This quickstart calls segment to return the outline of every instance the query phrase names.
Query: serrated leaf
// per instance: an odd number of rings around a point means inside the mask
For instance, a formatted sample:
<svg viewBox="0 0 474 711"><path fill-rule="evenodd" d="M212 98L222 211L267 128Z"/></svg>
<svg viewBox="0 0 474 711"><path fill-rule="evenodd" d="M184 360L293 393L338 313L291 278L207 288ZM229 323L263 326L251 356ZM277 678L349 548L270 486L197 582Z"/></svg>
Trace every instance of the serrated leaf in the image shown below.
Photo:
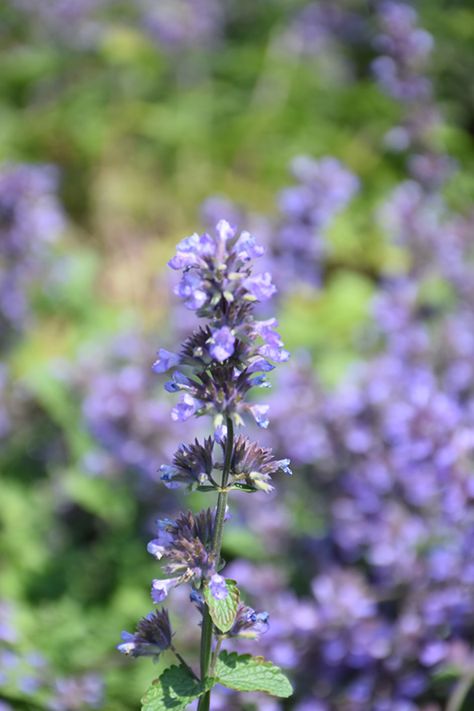
<svg viewBox="0 0 474 711"><path fill-rule="evenodd" d="M173 666L166 669L163 673L160 678L155 680L146 692L142 700L142 711L183 711L189 703L198 697L214 684L210 679L205 685L190 674L188 670L183 666Z"/></svg>
<svg viewBox="0 0 474 711"><path fill-rule="evenodd" d="M289 697L293 692L291 684L280 668L260 657L255 657L249 654L241 655L234 653L222 652L219 656L215 673L215 681L227 687L239 691L256 691L265 692L274 696L285 698Z"/></svg>
<svg viewBox="0 0 474 711"><path fill-rule="evenodd" d="M228 593L224 599L220 600L215 599L207 585L204 591L204 597L209 609L210 614L213 622L219 630L225 633L229 631L235 619L240 598L240 593L235 580L226 579L226 585Z"/></svg>

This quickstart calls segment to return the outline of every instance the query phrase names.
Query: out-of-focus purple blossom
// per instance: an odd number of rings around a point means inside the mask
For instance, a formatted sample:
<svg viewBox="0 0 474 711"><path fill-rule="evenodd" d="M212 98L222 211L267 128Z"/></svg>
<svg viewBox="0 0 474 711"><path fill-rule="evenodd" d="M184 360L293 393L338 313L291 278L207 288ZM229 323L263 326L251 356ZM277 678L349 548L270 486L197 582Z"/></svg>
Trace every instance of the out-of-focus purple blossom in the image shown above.
<svg viewBox="0 0 474 711"><path fill-rule="evenodd" d="M302 660L308 639L314 634L317 619L314 603L308 598L300 599L287 589L287 582L280 569L271 565L254 564L239 559L228 567L228 575L239 580L239 586L244 590L252 605L258 608L264 599L271 610L270 620L265 613L256 614L255 627L249 629L252 648L246 641L245 627L235 640L235 648L242 651L255 650L286 668L296 668ZM244 622L247 612L245 607L240 610ZM253 620L253 611L249 614Z"/></svg>
<svg viewBox="0 0 474 711"><path fill-rule="evenodd" d="M202 221L207 230L212 230L220 219L225 219L230 225L234 226L243 223L245 215L242 210L237 207L231 200L224 196L215 195L208 198L202 203L200 211Z"/></svg>
<svg viewBox="0 0 474 711"><path fill-rule="evenodd" d="M408 181L400 185L380 211L380 226L406 254L405 270L387 275L380 283L374 304L375 332L384 350L353 369L350 378L331 393L316 382L309 366L297 362L288 370L271 402L274 424L271 443L307 467L308 475L314 477L314 510L321 518L321 533L302 546L317 572L312 582L314 627L305 638L305 650L299 661L301 693L323 709L441 709L443 694L433 687L433 675L457 656L463 668L474 620L469 601L474 593L474 567L470 555L474 526L474 501L471 465L474 455L473 419L474 371L472 248L468 235L472 232L472 216L453 215L435 189L438 184L425 173L420 182Z"/></svg>
<svg viewBox="0 0 474 711"><path fill-rule="evenodd" d="M29 297L32 283L45 278L48 254L52 244L59 236L65 225L64 214L57 198L58 180L57 172L52 166L19 164L5 164L0 170L0 321L3 339L7 341L10 333L21 332L27 325L31 317L30 302Z"/></svg>
<svg viewBox="0 0 474 711"><path fill-rule="evenodd" d="M218 40L223 28L225 18L223 6L216 0L161 0L158 4L150 0L140 0L139 5L144 29L156 43L169 51L178 52L186 48L209 46Z"/></svg>
<svg viewBox="0 0 474 711"><path fill-rule="evenodd" d="M380 32L376 38L375 45L381 54L373 63L373 70L377 79L384 90L398 100L410 102L422 100L429 96L431 89L431 83L424 73L427 59L432 49L433 40L430 34L417 26L418 18L416 11L410 5L392 0L388 0L379 4L378 11L380 26Z"/></svg>
<svg viewBox="0 0 474 711"><path fill-rule="evenodd" d="M281 217L274 231L271 244L278 282L284 290L302 281L315 285L319 283L322 259L326 249L323 238L334 217L344 209L357 192L359 185L358 179L335 158L327 157L317 160L301 155L292 162L292 173L298 184L282 191L279 197L279 209Z"/></svg>
<svg viewBox="0 0 474 711"><path fill-rule="evenodd" d="M18 634L13 622L13 610L11 605L7 601L0 600L0 641L14 644L18 638Z"/></svg>
<svg viewBox="0 0 474 711"><path fill-rule="evenodd" d="M324 423L313 413L318 413L325 393L322 388L317 382L310 363L307 358L299 357L279 376L274 395L270 399L272 416L279 441L278 451L286 451L296 466L311 465L316 459L320 460L332 455L332 449ZM270 432L268 441L275 445L274 435ZM291 406L288 398L291 394Z"/></svg>
<svg viewBox="0 0 474 711"><path fill-rule="evenodd" d="M410 156L408 163L408 168L413 178L426 187L433 190L442 186L454 171L456 166L455 161L447 155L433 153L421 153Z"/></svg>
<svg viewBox="0 0 474 711"><path fill-rule="evenodd" d="M4 687L8 698L18 692L27 705L29 700L36 706L39 698L43 700L44 708L53 711L73 711L85 708L101 708L103 704L103 681L99 675L92 672L72 677L57 677L41 653L35 650L25 651L26 641L15 626L16 618L16 610L10 602L0 600L0 696ZM5 703L5 711L14 708Z"/></svg>
<svg viewBox="0 0 474 711"><path fill-rule="evenodd" d="M102 678L97 674L89 673L82 676L61 678L56 680L55 687L55 697L48 707L55 711L73 711L81 709L85 707L99 709L103 706L104 700L104 684Z"/></svg>
<svg viewBox="0 0 474 711"><path fill-rule="evenodd" d="M141 332L127 332L91 351L82 354L71 376L74 387L82 401L82 411L87 427L97 444L97 450L90 452L84 461L84 466L92 473L103 476L125 475L128 470L140 474L139 485L144 487L143 493L148 496L148 484L159 479L158 471L160 462L171 455L180 428L169 419L169 404L156 388L156 378L149 366L154 347L150 340ZM157 363L171 368L175 362L172 353L161 349Z"/></svg>
<svg viewBox="0 0 474 711"><path fill-rule="evenodd" d="M336 71L337 78L341 75L353 77L353 69L349 60L345 58L345 50L349 47L359 46L368 42L368 25L363 16L352 3L341 0L336 4L326 0L318 0L314 2L307 2L296 14L284 36L284 47L291 52L317 57L321 63L329 57L329 61L322 66L332 77Z"/></svg>
<svg viewBox="0 0 474 711"><path fill-rule="evenodd" d="M57 42L66 43L69 48L73 47L82 50L87 50L97 45L104 31L102 12L110 2L110 0L48 0L48 2L35 2L35 0L8 0L9 4L24 15L27 22L31 23L33 32L44 39L53 39Z"/></svg>

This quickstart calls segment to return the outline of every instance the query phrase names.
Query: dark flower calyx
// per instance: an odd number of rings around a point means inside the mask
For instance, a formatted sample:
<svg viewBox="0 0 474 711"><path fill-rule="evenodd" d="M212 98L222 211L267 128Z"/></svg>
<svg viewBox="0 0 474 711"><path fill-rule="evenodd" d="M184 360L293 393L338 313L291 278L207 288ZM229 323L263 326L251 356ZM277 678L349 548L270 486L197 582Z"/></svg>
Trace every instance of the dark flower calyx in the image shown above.
<svg viewBox="0 0 474 711"><path fill-rule="evenodd" d="M214 443L212 438L208 437L201 445L196 438L194 443L189 445L181 445L175 454L171 465L164 465L160 468L162 480L168 488L176 488L183 484L193 488L206 485L212 485L213 481L212 478L213 462L212 455Z"/></svg>
<svg viewBox="0 0 474 711"><path fill-rule="evenodd" d="M208 509L196 514L189 512L179 514L175 521L167 519L158 521L158 536L148 544L148 551L159 560L166 557L166 563L163 568L164 572L172 577L166 579L153 581L151 594L154 602L158 604L166 598L170 589L184 583L193 581L199 585L202 578L212 576L216 571L215 557L212 552L212 546L214 527L214 512Z"/></svg>
<svg viewBox="0 0 474 711"><path fill-rule="evenodd" d="M166 609L162 609L149 614L140 620L135 633L122 632L122 643L116 648L122 653L133 657L144 656L157 656L163 651L170 647L172 635L168 613Z"/></svg>
<svg viewBox="0 0 474 711"><path fill-rule="evenodd" d="M288 459L279 460L275 459L271 449L261 447L242 436L238 436L235 441L231 463L231 472L233 479L233 483L236 487L254 491L261 490L268 493L274 489L271 483L271 477L279 472L291 475L290 463ZM222 444L225 451L225 439Z"/></svg>

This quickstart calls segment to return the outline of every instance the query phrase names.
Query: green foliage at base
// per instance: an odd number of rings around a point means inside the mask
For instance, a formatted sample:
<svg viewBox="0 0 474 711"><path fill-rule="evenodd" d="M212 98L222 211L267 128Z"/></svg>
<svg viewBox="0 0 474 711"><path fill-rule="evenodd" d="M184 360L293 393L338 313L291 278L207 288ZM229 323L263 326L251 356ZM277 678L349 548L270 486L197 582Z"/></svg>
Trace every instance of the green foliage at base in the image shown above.
<svg viewBox="0 0 474 711"><path fill-rule="evenodd" d="M159 679L156 679L149 688L142 699L142 711L162 711L169 710L180 711L206 691L210 687L202 683L197 679L183 666L172 666L165 670Z"/></svg>
<svg viewBox="0 0 474 711"><path fill-rule="evenodd" d="M264 692L277 697L286 698L292 695L293 691L291 684L280 668L260 657L255 657L249 654L241 655L235 653L221 652L218 659L214 677L208 679L203 683L193 676L189 670L183 665L170 667L164 671L160 678L155 680L145 694L142 700L142 711L183 711L187 705L218 684L242 692Z"/></svg>

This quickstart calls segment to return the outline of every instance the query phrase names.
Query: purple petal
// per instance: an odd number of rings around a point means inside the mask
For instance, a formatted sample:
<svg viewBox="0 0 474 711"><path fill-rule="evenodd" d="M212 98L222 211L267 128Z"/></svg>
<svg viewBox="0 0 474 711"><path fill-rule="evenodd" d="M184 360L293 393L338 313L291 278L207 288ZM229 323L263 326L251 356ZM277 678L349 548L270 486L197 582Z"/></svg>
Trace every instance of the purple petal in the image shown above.
<svg viewBox="0 0 474 711"><path fill-rule="evenodd" d="M217 600L221 600L225 599L228 595L228 591L226 583L225 578L218 574L214 574L210 579L209 588L213 597Z"/></svg>
<svg viewBox="0 0 474 711"><path fill-rule="evenodd" d="M160 348L157 354L158 358L153 364L152 368L154 372L159 373L163 373L170 369L170 368L175 367L180 363L180 357L176 354L162 348Z"/></svg>
<svg viewBox="0 0 474 711"><path fill-rule="evenodd" d="M267 416L269 409L269 405L250 405L249 409L257 424L261 427L265 429L269 426L269 420Z"/></svg>
<svg viewBox="0 0 474 711"><path fill-rule="evenodd" d="M226 326L212 330L212 336L209 340L211 344L209 350L211 357L219 362L222 362L229 358L234 353L235 339L230 328Z"/></svg>
<svg viewBox="0 0 474 711"><path fill-rule="evenodd" d="M196 401L187 393L183 395L181 402L174 407L172 411L171 416L174 421L185 421L195 414L197 407Z"/></svg>

